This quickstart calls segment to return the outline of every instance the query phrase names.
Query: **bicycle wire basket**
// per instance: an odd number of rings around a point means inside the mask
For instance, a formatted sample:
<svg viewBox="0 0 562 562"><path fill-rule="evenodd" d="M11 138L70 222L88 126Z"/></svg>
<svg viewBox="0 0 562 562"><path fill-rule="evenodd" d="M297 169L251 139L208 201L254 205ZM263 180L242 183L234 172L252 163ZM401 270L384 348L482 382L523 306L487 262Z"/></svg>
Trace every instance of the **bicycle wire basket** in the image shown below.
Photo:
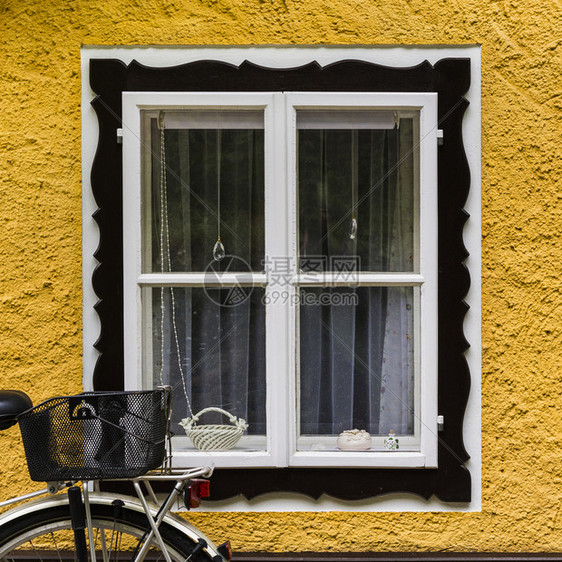
<svg viewBox="0 0 562 562"><path fill-rule="evenodd" d="M38 481L95 480L117 478L134 478L160 466L166 457L166 443L171 405L171 388L161 388L153 391L87 392L78 395L52 398L24 412L18 418L31 480Z"/></svg>

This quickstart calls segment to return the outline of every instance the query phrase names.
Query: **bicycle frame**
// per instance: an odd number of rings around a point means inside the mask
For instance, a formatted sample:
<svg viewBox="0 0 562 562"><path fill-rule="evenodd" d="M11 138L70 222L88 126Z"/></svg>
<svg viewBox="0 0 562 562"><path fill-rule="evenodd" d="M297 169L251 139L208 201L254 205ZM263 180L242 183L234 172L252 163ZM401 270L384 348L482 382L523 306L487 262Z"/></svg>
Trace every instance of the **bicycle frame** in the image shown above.
<svg viewBox="0 0 562 562"><path fill-rule="evenodd" d="M111 505L116 499L122 501L126 508L145 514L150 527L135 560L140 561L144 560L153 539L158 543L166 560L170 562L171 560L158 528L164 520L191 539L200 548L206 549L211 558L223 559L216 546L199 530L171 512L173 505L189 481L198 477L209 477L214 469L210 467L203 467L181 472L151 473L132 479L114 479L121 481L128 481L133 483L137 497L94 491L89 491L86 482L83 487L85 512L89 539L91 561L97 560L93 536L90 504ZM39 507L64 505L68 503L68 498L56 493L66 486L60 483L50 483L46 489L14 498L1 503L0 507L31 499L33 499L0 515L0 526L14 519L35 511ZM150 481L160 481L175 482L174 487L160 506ZM146 498L142 490L141 483L146 487L150 502ZM103 561L107 562L107 555L102 547ZM51 494L46 498L37 499L38 495ZM96 483L95 488L100 488Z"/></svg>
<svg viewBox="0 0 562 562"><path fill-rule="evenodd" d="M147 516L151 529L138 555L138 560L143 560L149 548L152 538L155 537L162 550L167 562L171 562L164 543L158 529L165 516L168 514L178 496L182 491L189 480L199 477L211 476L213 469L212 467L202 467L197 469L193 469L179 474L172 471L168 474L165 473L152 475L145 475L132 479L134 487L140 502ZM143 481L152 500L156 503L158 503L150 482L151 480L160 481L176 481L176 484L158 511L156 517L149 516L150 508L142 492L141 485ZM88 529L90 536L90 547L92 551L92 560L95 560L95 552L93 544L92 529L91 521L88 520ZM88 501L88 492L85 493L85 505ZM86 511L87 519L89 519L89 510L87 506Z"/></svg>

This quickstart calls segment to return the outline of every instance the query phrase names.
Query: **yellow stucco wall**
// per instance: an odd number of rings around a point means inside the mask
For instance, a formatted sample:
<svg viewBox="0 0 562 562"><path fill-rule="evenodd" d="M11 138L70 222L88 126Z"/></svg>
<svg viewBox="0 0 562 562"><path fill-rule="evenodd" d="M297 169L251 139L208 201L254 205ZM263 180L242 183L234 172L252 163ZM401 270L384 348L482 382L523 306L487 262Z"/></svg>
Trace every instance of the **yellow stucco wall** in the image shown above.
<svg viewBox="0 0 562 562"><path fill-rule="evenodd" d="M166 0L159 2L1 0L0 11L0 386L25 389L36 401L52 396L81 390L81 218L80 147L80 46L84 44L116 45L181 44L482 44L483 360L483 505L480 513L337 513L195 514L190 517L214 538L230 537L236 549L280 551L364 551L399 550L562 551L561 402L562 297L560 287L562 187L560 170L562 110L562 3L558 0L306 0ZM14 484L14 490L1 489L1 499L28 485L17 427L0 434L2 482Z"/></svg>

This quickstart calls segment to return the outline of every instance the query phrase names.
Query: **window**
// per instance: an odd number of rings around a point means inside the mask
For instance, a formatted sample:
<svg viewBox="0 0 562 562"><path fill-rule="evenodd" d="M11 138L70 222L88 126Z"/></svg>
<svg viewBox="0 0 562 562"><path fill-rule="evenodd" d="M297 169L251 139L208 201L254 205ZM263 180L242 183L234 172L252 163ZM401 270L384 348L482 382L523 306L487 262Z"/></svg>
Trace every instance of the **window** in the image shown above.
<svg viewBox="0 0 562 562"><path fill-rule="evenodd" d="M95 216L101 232L93 281L101 327L93 384L96 388L142 387L169 381L176 389L176 421L209 406L218 406L249 423L236 447L212 454L196 450L179 428L175 439L176 463L195 464L210 456L220 468L214 478L218 499L242 492L248 498L267 491L292 491L354 499L391 491L408 491L449 501L469 501L471 489L461 423L469 385L463 328L464 296L469 285L462 234L465 217L462 208L470 181L462 140L462 118L468 102L462 97L470 85L468 59L447 59L410 68L392 68L361 61L344 61L323 67L314 63L289 70L207 61L166 68L107 59L89 59L90 84L97 96L92 102L99 124L99 142L92 168L92 189L99 208ZM356 428L372 433L371 448L361 451L338 447L338 434ZM389 450L384 441L392 429L398 437L400 450ZM116 130L122 130L123 145L116 143ZM447 421L438 433L438 415ZM440 130L446 141L438 147ZM345 475L345 490L338 484Z"/></svg>
<svg viewBox="0 0 562 562"><path fill-rule="evenodd" d="M248 423L245 434L232 449L212 454L217 466L437 466L436 358L437 292L437 170L437 94L323 93L123 93L123 133L124 169L130 171L124 179L125 383L130 389L170 383L176 391L174 427L208 407L219 408ZM191 465L209 457L178 430L174 438L176 463ZM373 435L367 450L347 450L353 443L337 446L338 434L359 429ZM398 450L384 448L389 434L398 438ZM204 415L227 424L216 411Z"/></svg>

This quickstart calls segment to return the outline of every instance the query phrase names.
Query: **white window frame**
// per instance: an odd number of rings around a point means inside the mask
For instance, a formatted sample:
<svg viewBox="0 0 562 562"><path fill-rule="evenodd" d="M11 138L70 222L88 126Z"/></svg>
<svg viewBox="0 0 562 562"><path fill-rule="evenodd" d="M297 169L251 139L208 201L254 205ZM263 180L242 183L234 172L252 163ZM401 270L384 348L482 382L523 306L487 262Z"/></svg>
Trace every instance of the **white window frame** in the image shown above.
<svg viewBox="0 0 562 562"><path fill-rule="evenodd" d="M123 98L123 191L125 388L132 389L142 388L143 331L141 288L155 286L203 287L203 273L142 273L141 195L142 191L141 112L145 110L220 109L263 109L265 129L265 256L291 256L294 267L287 290L294 294L298 286L315 286L310 274L301 275L297 272L296 109L419 110L419 245L419 271L411 273L358 273L359 284L366 286L413 286L421 296L415 339L417 363L416 384L416 437L419 441L418 450L356 452L326 451L296 451L297 401L295 380L297 349L296 335L297 307L290 297L288 305L277 298L267 305L266 321L267 449L263 451L232 451L210 452L180 450L174 454L174 464L182 467L211 461L218 467L409 467L437 467L437 93L243 93L124 92ZM265 286L266 297L272 286L268 281L271 271L248 274L251 284ZM240 281L239 274L221 274L222 282Z"/></svg>
<svg viewBox="0 0 562 562"><path fill-rule="evenodd" d="M416 320L415 341L415 356L419 358L415 375L415 433L415 438L401 438L401 443L405 445L400 452L377 451L357 452L345 454L340 451L297 451L295 430L289 433L290 466L363 467L404 468L437 467L437 243L438 239L437 216L437 93L325 93L289 93L285 94L288 159L287 182L290 214L288 218L290 255L297 256L298 239L297 186L296 111L303 109L410 111L419 111L419 167L418 172L419 222L414 244L414 251L419 250L419 271L410 273L358 273L355 277L358 286L410 286L419 288L424 297L419 299L420 310ZM294 292L298 287L319 286L324 280L338 285L336 278L329 279L324 272L317 281L310 273L298 275L296 258L291 284ZM297 427L298 398L296 384L290 384L290 427ZM297 342L296 332L298 308L292 305L289 342ZM291 362L298 370L297 343L291 349Z"/></svg>
<svg viewBox="0 0 562 562"><path fill-rule="evenodd" d="M183 287L204 287L205 273L142 273L141 221L141 110L218 109L264 109L265 142L266 152L280 150L274 132L277 127L269 125L279 119L275 95L267 93L230 93L226 95L214 92L204 93L131 93L123 93L123 169L128 171L123 176L124 240L124 293L125 389L139 389L142 385L142 316L141 287L168 285ZM267 446L265 451L175 451L173 461L175 466L191 466L212 462L219 467L277 467L286 466L286 424L274 422L286 418L286 390L275 377L276 369L288 369L287 358L275 352L275 343L286 339L284 312L278 304L266 316L266 373L267 396L266 401ZM272 190L276 174L284 174L283 160L265 161L265 179L266 193L270 194L266 201L266 222L277 220L275 211L285 207L285 195ZM266 252L286 254L285 239L272 237L266 234ZM240 274L225 273L219 275L221 283L241 282ZM266 285L266 274L247 274L253 285Z"/></svg>

